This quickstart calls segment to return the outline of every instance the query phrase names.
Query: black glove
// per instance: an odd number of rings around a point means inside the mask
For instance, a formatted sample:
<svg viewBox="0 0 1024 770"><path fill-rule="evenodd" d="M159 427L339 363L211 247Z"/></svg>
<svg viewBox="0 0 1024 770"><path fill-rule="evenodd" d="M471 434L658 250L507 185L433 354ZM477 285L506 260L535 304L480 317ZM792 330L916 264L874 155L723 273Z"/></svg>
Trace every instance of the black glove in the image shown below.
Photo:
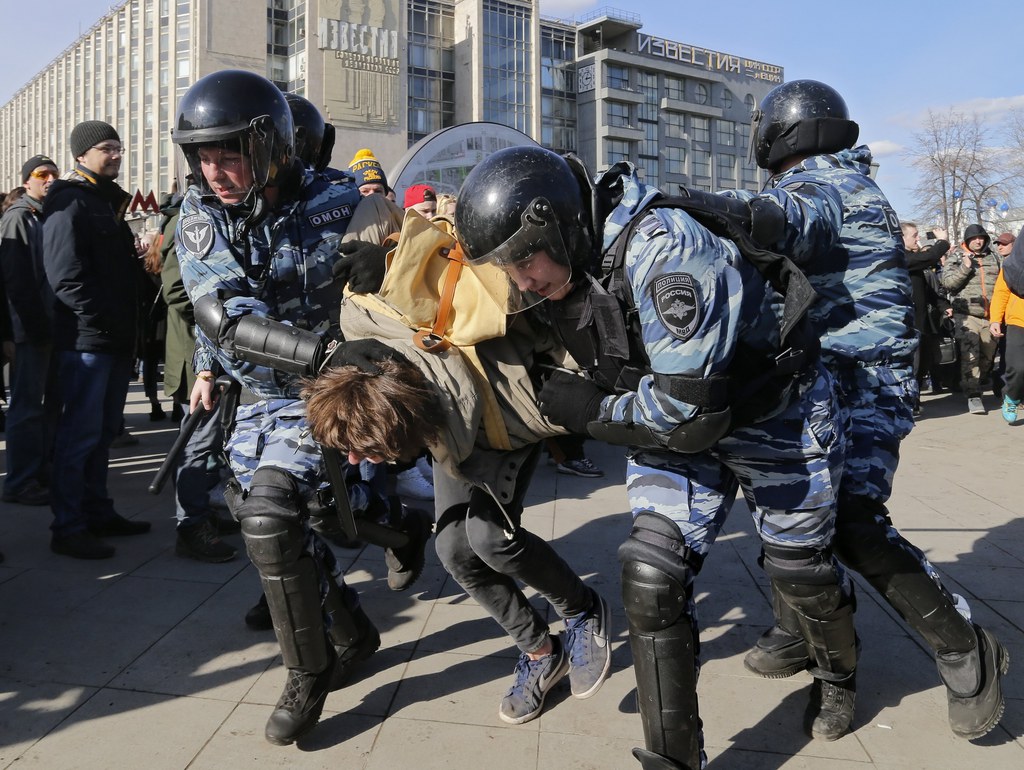
<svg viewBox="0 0 1024 770"><path fill-rule="evenodd" d="M766 249L771 249L779 244L784 238L787 221L782 207L776 201L756 196L747 203L751 214L751 236L757 244Z"/></svg>
<svg viewBox="0 0 1024 770"><path fill-rule="evenodd" d="M380 374L380 362L387 360L394 360L406 363L410 363L406 357L391 347L376 339L368 338L366 339L340 342L330 354L326 363L330 366L354 366L361 370L370 374Z"/></svg>
<svg viewBox="0 0 1024 770"><path fill-rule="evenodd" d="M587 424L597 418L602 400L608 393L586 377L565 371L555 371L543 385L537 397L542 415L552 422L563 426L573 434L588 435Z"/></svg>
<svg viewBox="0 0 1024 770"><path fill-rule="evenodd" d="M355 293L372 293L381 289L386 269L386 256L391 249L364 241L350 241L340 245L339 252L343 256L333 267L333 276L343 284L348 284L350 290Z"/></svg>

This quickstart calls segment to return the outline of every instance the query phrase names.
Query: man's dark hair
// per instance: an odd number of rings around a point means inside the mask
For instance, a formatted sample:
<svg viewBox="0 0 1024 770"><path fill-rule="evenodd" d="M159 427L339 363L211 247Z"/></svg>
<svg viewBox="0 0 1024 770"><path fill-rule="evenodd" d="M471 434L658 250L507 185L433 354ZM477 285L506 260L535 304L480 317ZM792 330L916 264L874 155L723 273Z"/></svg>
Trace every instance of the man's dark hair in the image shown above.
<svg viewBox="0 0 1024 770"><path fill-rule="evenodd" d="M379 363L380 373L373 374L351 366L333 367L305 385L301 395L307 402L307 413L312 435L323 446L347 452L352 451L364 457L379 456L389 460L415 455L424 447L437 443L445 420L437 394L420 370L408 361L386 360Z"/></svg>

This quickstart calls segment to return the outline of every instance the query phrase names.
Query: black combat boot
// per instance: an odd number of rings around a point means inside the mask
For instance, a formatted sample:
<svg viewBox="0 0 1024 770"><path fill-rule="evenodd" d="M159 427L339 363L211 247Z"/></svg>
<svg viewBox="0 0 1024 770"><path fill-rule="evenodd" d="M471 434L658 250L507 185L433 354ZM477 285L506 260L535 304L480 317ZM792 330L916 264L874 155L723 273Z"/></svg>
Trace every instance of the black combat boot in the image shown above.
<svg viewBox="0 0 1024 770"><path fill-rule="evenodd" d="M952 730L957 736L970 740L981 738L993 729L1000 722L1004 709L1004 701L1001 689L1000 677L1009 671L1009 653L987 629L974 625L979 640L974 649L963 653L938 654L937 659L939 674L947 688L949 721Z"/></svg>
<svg viewBox="0 0 1024 770"><path fill-rule="evenodd" d="M833 742L849 731L853 721L855 710L856 684L855 674L850 674L846 679L835 682L815 678L812 687L811 699L805 714L806 725L813 738Z"/></svg>
<svg viewBox="0 0 1024 770"><path fill-rule="evenodd" d="M697 770L697 768L691 768L665 756L639 748L634 748L632 751L634 757L639 760L643 770Z"/></svg>
<svg viewBox="0 0 1024 770"><path fill-rule="evenodd" d="M334 650L330 647L328 665L323 671L315 673L299 669L288 669L288 677L283 692L265 727L265 738L274 745L289 745L306 734L315 727L321 715L327 695L331 689L336 663Z"/></svg>

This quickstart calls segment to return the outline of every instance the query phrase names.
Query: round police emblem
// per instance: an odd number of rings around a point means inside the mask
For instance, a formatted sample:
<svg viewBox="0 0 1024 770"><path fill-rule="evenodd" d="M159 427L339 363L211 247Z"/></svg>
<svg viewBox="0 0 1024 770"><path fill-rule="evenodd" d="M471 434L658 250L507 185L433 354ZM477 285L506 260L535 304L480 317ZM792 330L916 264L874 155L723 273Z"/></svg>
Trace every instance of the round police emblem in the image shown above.
<svg viewBox="0 0 1024 770"><path fill-rule="evenodd" d="M700 325L703 315L699 286L689 273L670 273L656 278L652 285L652 296L657 315L662 324L668 332L681 341L687 341L692 337Z"/></svg>
<svg viewBox="0 0 1024 770"><path fill-rule="evenodd" d="M214 230L211 222L199 214L192 214L183 219L179 228L179 240L189 254L194 258L200 259L206 256L212 248L214 241Z"/></svg>

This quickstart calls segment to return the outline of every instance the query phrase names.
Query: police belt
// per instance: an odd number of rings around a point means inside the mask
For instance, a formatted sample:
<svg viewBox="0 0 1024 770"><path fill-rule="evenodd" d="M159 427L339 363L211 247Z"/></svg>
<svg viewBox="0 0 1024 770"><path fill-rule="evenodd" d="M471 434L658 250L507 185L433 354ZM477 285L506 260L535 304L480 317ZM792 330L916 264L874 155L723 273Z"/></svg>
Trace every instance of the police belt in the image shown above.
<svg viewBox="0 0 1024 770"><path fill-rule="evenodd" d="M711 411L718 411L740 403L758 391L770 380L781 378L790 379L803 370L811 360L803 349L788 348L773 358L767 367L742 383L733 375L714 375L704 377L676 374L653 373L654 385L662 392L677 400Z"/></svg>

